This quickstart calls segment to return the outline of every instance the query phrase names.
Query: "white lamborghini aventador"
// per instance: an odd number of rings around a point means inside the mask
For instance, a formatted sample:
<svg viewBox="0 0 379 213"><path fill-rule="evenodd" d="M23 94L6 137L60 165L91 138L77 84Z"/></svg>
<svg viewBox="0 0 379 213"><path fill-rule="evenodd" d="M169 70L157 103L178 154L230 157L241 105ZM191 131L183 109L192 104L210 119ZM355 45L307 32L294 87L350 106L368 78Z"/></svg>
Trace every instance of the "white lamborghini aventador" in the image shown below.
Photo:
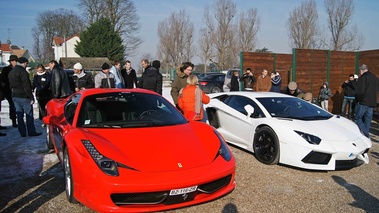
<svg viewBox="0 0 379 213"><path fill-rule="evenodd" d="M264 92L228 92L224 93L208 94L211 98L210 103L204 106L206 110L209 124L215 127L229 143L254 153L256 158L264 164L283 164L306 169L319 170L335 170L348 169L369 162L368 151L372 147L371 140L363 135L355 123L341 116L332 114L313 104L298 98L278 93Z"/></svg>

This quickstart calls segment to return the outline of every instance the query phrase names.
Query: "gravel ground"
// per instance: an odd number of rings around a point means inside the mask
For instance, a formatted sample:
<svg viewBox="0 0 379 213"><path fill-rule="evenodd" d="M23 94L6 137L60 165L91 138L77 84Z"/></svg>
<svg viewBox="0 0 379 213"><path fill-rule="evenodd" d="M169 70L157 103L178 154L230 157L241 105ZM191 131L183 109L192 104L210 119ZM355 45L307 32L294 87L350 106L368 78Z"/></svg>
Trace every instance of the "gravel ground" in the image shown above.
<svg viewBox="0 0 379 213"><path fill-rule="evenodd" d="M217 200L195 206L169 211L173 213L186 212L199 212L206 213L220 212L224 213L273 212L379 212L379 124L373 120L371 130L373 146L369 153L370 163L350 170L321 172L317 171L308 171L280 165L269 166L259 163L252 154L232 146L231 148L237 162L236 182L237 186L233 192ZM7 137L0 137L0 158L1 162L0 171L0 212L94 212L80 204L69 204L65 197L63 171L54 153L46 153L45 136L20 138L16 129L11 127L9 122L5 115L7 112L3 105L1 116L3 125L7 126ZM44 130L41 126L42 122L36 119L36 125L39 132Z"/></svg>

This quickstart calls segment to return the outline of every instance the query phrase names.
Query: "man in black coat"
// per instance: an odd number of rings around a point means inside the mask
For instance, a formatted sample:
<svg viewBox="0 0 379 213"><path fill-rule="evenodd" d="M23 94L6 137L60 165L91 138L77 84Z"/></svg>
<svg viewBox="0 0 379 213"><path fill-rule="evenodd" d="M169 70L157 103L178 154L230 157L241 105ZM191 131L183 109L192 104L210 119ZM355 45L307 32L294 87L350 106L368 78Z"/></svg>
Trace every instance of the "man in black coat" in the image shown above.
<svg viewBox="0 0 379 213"><path fill-rule="evenodd" d="M22 137L26 137L26 130L29 136L38 136L42 134L37 132L35 128L33 114L33 105L35 101L32 91L31 82L29 77L29 73L25 70L28 64L28 60L23 57L18 58L17 64L13 70L9 74L9 79L10 87L12 91L12 98L15 105L17 116L18 125L18 129ZM24 114L26 114L26 126L24 120Z"/></svg>
<svg viewBox="0 0 379 213"><path fill-rule="evenodd" d="M124 79L125 83L125 88L135 88L133 87L137 86L137 80L136 71L131 67L131 63L128 59L125 63L125 68L121 70L121 74Z"/></svg>
<svg viewBox="0 0 379 213"><path fill-rule="evenodd" d="M3 86L3 91L5 99L8 101L9 105L9 117L12 121L12 125L13 127L17 127L16 118L17 120L15 107L12 98L12 94L9 83L9 77L8 77L10 72L16 65L18 59L17 55L11 55L9 58L8 62L10 63L9 66L3 68L2 72L1 73L1 82Z"/></svg>
<svg viewBox="0 0 379 213"><path fill-rule="evenodd" d="M156 92L161 95L162 95L162 89L163 77L161 73L159 71L160 66L160 62L157 60L153 61L153 66L148 65L148 63L147 59L143 59L145 60L142 60L142 65L145 69L144 73L143 73L139 82L139 86L137 87L141 88L151 90Z"/></svg>
<svg viewBox="0 0 379 213"><path fill-rule="evenodd" d="M50 87L52 95L52 98L64 98L72 94L72 90L71 90L68 78L68 76L60 65L55 60L51 60L49 64L50 69L51 73L51 83Z"/></svg>

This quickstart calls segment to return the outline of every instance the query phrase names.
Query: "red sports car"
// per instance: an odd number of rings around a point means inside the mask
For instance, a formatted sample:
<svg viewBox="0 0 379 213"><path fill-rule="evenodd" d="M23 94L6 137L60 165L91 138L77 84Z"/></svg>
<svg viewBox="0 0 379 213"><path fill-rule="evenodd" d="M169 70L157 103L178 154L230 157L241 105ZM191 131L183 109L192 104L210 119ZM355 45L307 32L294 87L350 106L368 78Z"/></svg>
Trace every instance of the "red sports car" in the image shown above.
<svg viewBox="0 0 379 213"><path fill-rule="evenodd" d="M158 94L142 89L88 89L76 93L65 99L53 99L47 105L47 115L42 119L47 126L47 142L49 147L54 149L64 168L67 199L71 202L77 201L98 212L122 212L157 211L183 207L213 200L229 193L235 188L235 159L221 135L210 125L196 121L187 121L177 109L168 101Z"/></svg>

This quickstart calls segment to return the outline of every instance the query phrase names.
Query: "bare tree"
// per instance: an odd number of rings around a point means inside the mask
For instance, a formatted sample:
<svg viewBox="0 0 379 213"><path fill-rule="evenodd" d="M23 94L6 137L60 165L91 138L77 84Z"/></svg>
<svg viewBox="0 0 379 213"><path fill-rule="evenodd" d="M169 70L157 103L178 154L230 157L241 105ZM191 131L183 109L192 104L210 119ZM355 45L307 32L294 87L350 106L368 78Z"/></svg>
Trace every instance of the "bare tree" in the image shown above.
<svg viewBox="0 0 379 213"><path fill-rule="evenodd" d="M168 63L172 66L176 67L180 64L185 61L190 61L194 55L194 48L193 44L194 32L194 26L185 10L182 10L178 12L174 12L166 19L158 23L158 32L157 32L159 40L158 47L158 54L160 58Z"/></svg>
<svg viewBox="0 0 379 213"><path fill-rule="evenodd" d="M299 7L297 7L291 12L287 22L288 34L291 46L293 48L307 49L316 48L318 42L318 38L317 40L319 30L318 23L318 16L316 2L313 0L304 0Z"/></svg>
<svg viewBox="0 0 379 213"><path fill-rule="evenodd" d="M259 29L260 22L257 9L249 9L246 13L243 11L239 14L238 23L238 38L239 42L240 50L246 52L250 51L249 52L253 51L256 47L257 38L257 34Z"/></svg>
<svg viewBox="0 0 379 213"><path fill-rule="evenodd" d="M233 36L236 32L233 32L233 25L232 21L236 13L236 4L229 0L217 0L212 6L212 13L209 6L206 6L204 12L204 21L206 25L208 32L211 32L212 42L214 46L215 50L215 56L216 63L220 69L228 69L231 63L234 64L237 59L238 55L233 54L229 54L233 49L229 45L236 42L233 41Z"/></svg>
<svg viewBox="0 0 379 213"><path fill-rule="evenodd" d="M79 33L83 30L85 26L84 22L73 10L69 10L61 8L56 10L50 11L52 10L44 11L37 15L36 22L36 26L32 28L32 33L34 41L33 50L38 59L43 61L52 59L54 56L53 50L51 46L52 41L54 36L64 36L69 37L77 33Z"/></svg>
<svg viewBox="0 0 379 213"><path fill-rule="evenodd" d="M360 34L356 26L350 24L351 19L352 21L354 11L354 7L353 0L325 0L324 3L326 10L328 18L328 28L331 35L330 42L325 42L325 44L329 43L329 48L333 50L357 50L362 47L364 42L364 38L362 34Z"/></svg>
<svg viewBox="0 0 379 213"><path fill-rule="evenodd" d="M198 52L197 50L198 55L201 59L204 65L204 72L207 72L207 64L208 60L212 57L212 44L211 40L212 40L211 36L211 32L207 31L207 29L205 28L203 28L199 30L198 43Z"/></svg>
<svg viewBox="0 0 379 213"><path fill-rule="evenodd" d="M84 15L89 24L93 23L101 17L105 17L109 19L114 27L115 31L120 34L124 41L127 56L133 56L137 53L135 52L142 42L142 40L138 34L140 30L141 26L139 22L139 17L136 8L134 4L131 0L79 0L79 6L84 8Z"/></svg>

